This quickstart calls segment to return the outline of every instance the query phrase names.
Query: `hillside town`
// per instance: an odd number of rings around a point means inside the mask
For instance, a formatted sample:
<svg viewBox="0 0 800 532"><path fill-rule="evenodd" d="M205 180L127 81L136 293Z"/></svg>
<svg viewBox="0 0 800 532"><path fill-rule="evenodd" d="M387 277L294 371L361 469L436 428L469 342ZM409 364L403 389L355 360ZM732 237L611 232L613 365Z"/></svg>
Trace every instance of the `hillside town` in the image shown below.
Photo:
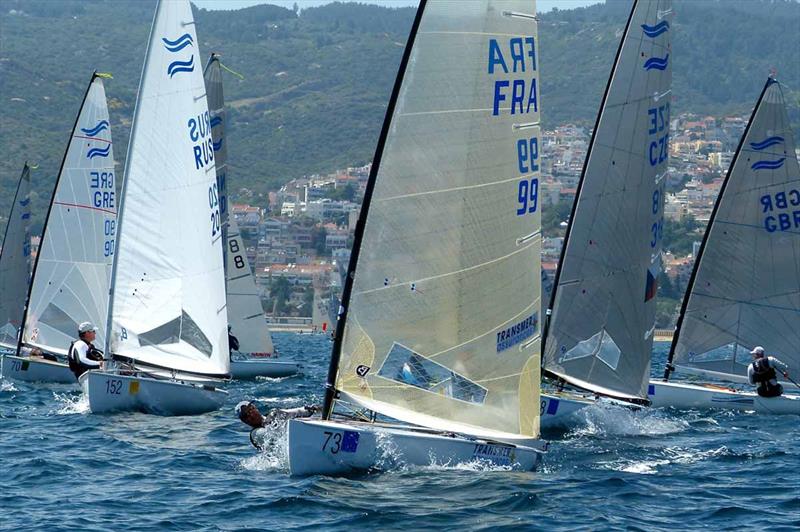
<svg viewBox="0 0 800 532"><path fill-rule="evenodd" d="M248 248L248 256L263 297L267 314L274 316L314 317L314 323L320 326L335 316L337 294L341 287L342 274L348 263L354 232L371 167L368 163L364 166L346 168L325 176L314 175L289 181L260 204L233 203L232 209ZM670 163L664 211L667 225L663 261L668 293L661 294L678 300L686 287L704 230L737 145L747 123L748 116L706 117L684 114L672 120L670 126ZM543 205L543 269L550 280L555 273L571 206L574 199L590 140L591 129L572 124L565 124L543 132L540 197Z"/></svg>

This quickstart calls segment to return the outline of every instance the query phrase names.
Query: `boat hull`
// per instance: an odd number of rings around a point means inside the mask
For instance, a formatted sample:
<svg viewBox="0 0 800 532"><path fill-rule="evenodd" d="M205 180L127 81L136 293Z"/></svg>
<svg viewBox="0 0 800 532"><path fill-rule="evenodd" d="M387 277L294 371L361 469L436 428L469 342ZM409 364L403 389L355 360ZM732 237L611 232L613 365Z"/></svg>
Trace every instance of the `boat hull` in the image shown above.
<svg viewBox="0 0 800 532"><path fill-rule="evenodd" d="M218 410L224 402L228 394L223 390L210 386L144 377L140 375L123 375L115 373L99 371L89 371L81 376L80 381L84 394L88 397L91 413L101 413L125 411L136 411L163 416L196 415Z"/></svg>
<svg viewBox="0 0 800 532"><path fill-rule="evenodd" d="M793 414L800 415L800 395L788 394L774 398L763 398L752 392L741 391L730 388L711 385L699 385L651 380L648 389L648 397L653 407L670 407L678 409L714 409L748 411L753 411L763 414Z"/></svg>
<svg viewBox="0 0 800 532"><path fill-rule="evenodd" d="M21 357L13 355L3 355L1 364L0 373L4 378L8 378L20 381L53 383L78 384L75 376L66 364L35 357Z"/></svg>
<svg viewBox="0 0 800 532"><path fill-rule="evenodd" d="M288 376L296 374L299 370L298 363L291 361L285 361L266 359L261 360L257 359L250 359L246 360L232 360L230 364L230 371L232 378L241 380L254 379L259 376L275 378Z"/></svg>
<svg viewBox="0 0 800 532"><path fill-rule="evenodd" d="M574 424L576 420L573 414L595 403L595 397L563 392L554 392L552 393L541 393L540 398L540 426L542 429L559 428L567 428Z"/></svg>
<svg viewBox="0 0 800 532"><path fill-rule="evenodd" d="M302 419L289 420L288 438L290 471L292 475L303 476L318 474L325 475L344 475L374 470L383 470L404 465L426 466L431 464L452 465L479 461L516 470L532 471L539 465L547 446L542 440L537 448L494 443L482 440L450 435L406 426Z"/></svg>

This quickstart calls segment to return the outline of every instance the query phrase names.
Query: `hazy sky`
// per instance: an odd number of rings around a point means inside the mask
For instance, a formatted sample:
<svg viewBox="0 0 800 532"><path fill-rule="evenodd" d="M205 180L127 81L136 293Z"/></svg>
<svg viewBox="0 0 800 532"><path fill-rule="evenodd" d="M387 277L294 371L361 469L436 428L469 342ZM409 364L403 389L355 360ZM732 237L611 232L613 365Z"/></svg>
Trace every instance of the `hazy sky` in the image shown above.
<svg viewBox="0 0 800 532"><path fill-rule="evenodd" d="M333 0L192 0L197 6L207 9L238 9L259 4L271 4L289 8L296 2L300 8L311 7L329 3ZM554 6L563 9L568 9L600 3L605 0L537 0L537 8L539 12L550 11ZM390 7L418 6L418 0L359 0L360 2L377 4Z"/></svg>

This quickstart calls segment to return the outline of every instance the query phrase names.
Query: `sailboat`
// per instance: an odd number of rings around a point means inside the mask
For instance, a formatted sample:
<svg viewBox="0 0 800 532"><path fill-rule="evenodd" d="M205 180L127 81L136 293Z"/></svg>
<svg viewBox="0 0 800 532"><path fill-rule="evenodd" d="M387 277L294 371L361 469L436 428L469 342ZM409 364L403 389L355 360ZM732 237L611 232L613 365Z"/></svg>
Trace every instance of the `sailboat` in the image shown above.
<svg viewBox="0 0 800 532"><path fill-rule="evenodd" d="M23 167L7 221L0 257L0 313L0 349L6 354L15 353L18 344L30 273L30 257L31 253L30 236L30 168L26 161ZM6 375L6 371L0 371L0 375Z"/></svg>
<svg viewBox="0 0 800 532"><path fill-rule="evenodd" d="M783 382L784 389L793 393L774 398L759 397L756 393L723 386L669 381L673 373L708 377L729 383L747 383L747 365L753 361L749 351L757 345L765 345L767 352L788 365L790 375L800 375L800 166L797 161L792 129L787 113L781 84L771 76L762 90L722 186L695 262L676 328L663 381L651 380L648 394L653 406L746 410L772 414L800 414L800 393L790 382Z"/></svg>
<svg viewBox="0 0 800 532"><path fill-rule="evenodd" d="M298 364L290 360L278 360L271 338L266 319L238 225L234 217L229 216L227 190L227 139L225 135L226 118L220 60L218 54L212 53L204 73L209 109L217 178L217 187L223 236L225 260L227 310L230 332L238 341L239 346L230 362L230 372L234 379L251 379L258 376L273 377L283 377L298 372Z"/></svg>
<svg viewBox="0 0 800 532"><path fill-rule="evenodd" d="M383 125L356 230L327 381L322 419L292 419L287 430L291 474L339 474L382 467L386 453L398 462L415 465L481 461L529 471L539 463L547 444L539 439L540 297L538 265L540 260L538 56L537 20L533 2L488 0L465 2L423 0L418 8Z"/></svg>
<svg viewBox="0 0 800 532"><path fill-rule="evenodd" d="M155 14L136 103L121 198L111 282L104 370L91 370L79 378L93 413L117 410L135 410L165 415L189 415L219 409L228 393L205 381L229 376L229 359L220 213L210 121L191 7L188 0L159 1Z"/></svg>
<svg viewBox="0 0 800 532"><path fill-rule="evenodd" d="M646 404L655 321L657 280L661 269L664 195L667 175L671 88L671 0L635 0L632 7L594 129L569 222L556 275L544 335L544 373L559 384L629 404ZM542 422L544 426L594 401L594 397L548 391Z"/></svg>
<svg viewBox="0 0 800 532"><path fill-rule="evenodd" d="M6 357L12 366L6 375L19 380L77 384L76 378L65 362L70 343L77 338L79 324L86 321L97 323L104 321L107 311L110 270L114 252L117 204L116 199L114 159L109 117L103 78L95 72L90 79L65 152L48 211L27 297L22 329L16 356ZM98 345L102 345L103 331L98 331Z"/></svg>

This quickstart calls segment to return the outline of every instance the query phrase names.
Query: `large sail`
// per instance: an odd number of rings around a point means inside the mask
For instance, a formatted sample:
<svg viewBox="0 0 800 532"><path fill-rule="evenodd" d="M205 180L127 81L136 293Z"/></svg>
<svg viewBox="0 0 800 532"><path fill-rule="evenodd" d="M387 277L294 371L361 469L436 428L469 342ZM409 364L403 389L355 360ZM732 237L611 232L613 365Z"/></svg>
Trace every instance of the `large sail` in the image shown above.
<svg viewBox="0 0 800 532"><path fill-rule="evenodd" d="M19 180L6 226L0 257L0 324L0 346L16 349L18 343L24 308L28 293L28 285L30 277L30 219L31 215L30 204L30 167L25 163Z"/></svg>
<svg viewBox="0 0 800 532"><path fill-rule="evenodd" d="M66 354L70 344L77 336L79 323L87 321L99 326L97 346L104 344L111 266L115 249L117 201L115 184L116 176L107 102L102 78L93 74L71 135L54 190L33 272L22 340L24 344L38 347L48 352Z"/></svg>
<svg viewBox="0 0 800 532"><path fill-rule="evenodd" d="M544 370L574 384L603 394L630 399L646 398L654 328L657 281L661 267L664 192L667 172L671 81L671 0L635 0L629 17L593 134L556 277L549 325L545 333Z"/></svg>
<svg viewBox="0 0 800 532"><path fill-rule="evenodd" d="M539 112L538 91L538 44L534 2L528 0L430 1L421 3L405 53L374 160L343 296L344 312L338 324L331 374L340 397L394 418L424 426L504 440L527 440L539 434L540 302L540 211L538 201Z"/></svg>
<svg viewBox="0 0 800 532"><path fill-rule="evenodd" d="M216 54L212 54L204 74L210 114L222 229L223 233L227 308L229 324L232 333L239 342L239 352L264 356L271 356L274 350L261 301L238 227L234 218L229 216L227 205L227 139L225 135L226 118L220 60Z"/></svg>
<svg viewBox="0 0 800 532"><path fill-rule="evenodd" d="M770 78L765 85L732 163L720 193L695 265L670 354L672 362L739 377L746 377L746 367L752 360L750 349L761 344L769 354L788 364L790 375L800 375L800 167L797 160L792 129L787 113L781 84Z"/></svg>
<svg viewBox="0 0 800 532"><path fill-rule="evenodd" d="M161 0L157 6L143 71L132 129L124 181L111 298L112 342L109 350L118 358L131 359L139 364L210 376L223 376L229 374L229 361L220 213L209 114L192 11L188 0Z"/></svg>

